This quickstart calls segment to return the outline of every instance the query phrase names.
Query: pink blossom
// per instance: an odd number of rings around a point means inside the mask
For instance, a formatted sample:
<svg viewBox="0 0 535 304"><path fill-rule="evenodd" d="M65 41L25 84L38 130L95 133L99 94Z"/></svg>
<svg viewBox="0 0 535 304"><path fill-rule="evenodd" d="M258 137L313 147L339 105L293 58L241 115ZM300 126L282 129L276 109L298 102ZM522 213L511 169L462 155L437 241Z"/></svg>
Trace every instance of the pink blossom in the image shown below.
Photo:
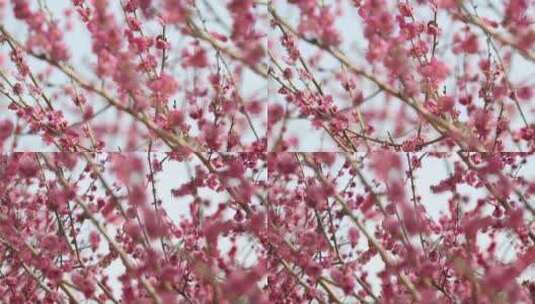
<svg viewBox="0 0 535 304"><path fill-rule="evenodd" d="M149 86L150 88L154 93L159 95L163 97L163 98L167 98L173 95L178 89L178 84L174 78L172 76L164 74L159 77L159 78L152 81Z"/></svg>
<svg viewBox="0 0 535 304"><path fill-rule="evenodd" d="M525 86L518 89L517 94L519 98L526 101L531 99L533 96L533 88L528 86Z"/></svg>
<svg viewBox="0 0 535 304"><path fill-rule="evenodd" d="M96 251L99 246L100 240L100 233L99 235L96 231L92 231L89 236L89 242L92 250L95 251Z"/></svg>
<svg viewBox="0 0 535 304"><path fill-rule="evenodd" d="M39 168L37 163L33 155L31 154L24 154L19 158L18 162L18 166L19 170L22 175L22 176L30 178L30 177L34 177L37 173Z"/></svg>
<svg viewBox="0 0 535 304"><path fill-rule="evenodd" d="M433 58L430 63L424 66L420 70L420 72L424 78L428 81L434 86L436 86L443 82L448 76L450 71L447 65L443 62L435 58Z"/></svg>
<svg viewBox="0 0 535 304"><path fill-rule="evenodd" d="M14 127L13 123L9 120L4 120L0 121L0 142L3 142L11 136L13 132L14 128Z"/></svg>
<svg viewBox="0 0 535 304"><path fill-rule="evenodd" d="M202 68L207 66L208 64L208 59L206 55L206 51L202 48L198 47L197 46L192 54L186 54L185 59L185 63L186 65L198 68Z"/></svg>

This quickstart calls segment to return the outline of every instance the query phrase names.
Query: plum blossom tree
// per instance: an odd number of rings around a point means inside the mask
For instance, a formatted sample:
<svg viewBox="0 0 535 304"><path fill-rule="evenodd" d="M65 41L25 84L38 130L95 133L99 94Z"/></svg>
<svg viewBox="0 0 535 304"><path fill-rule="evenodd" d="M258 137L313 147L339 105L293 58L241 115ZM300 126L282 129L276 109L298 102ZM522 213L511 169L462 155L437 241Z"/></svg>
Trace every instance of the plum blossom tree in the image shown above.
<svg viewBox="0 0 535 304"><path fill-rule="evenodd" d="M535 138L532 70L535 63L535 2L531 0L221 0L84 0L58 1L0 0L0 269L0 303L516 303L535 303Z"/></svg>
<svg viewBox="0 0 535 304"><path fill-rule="evenodd" d="M1 91L12 117L2 114L2 124L13 125L11 140L5 144L8 129L0 138L5 145L10 144L14 149L66 151L138 151L150 148L173 150L179 148L200 151L261 151L266 141L264 134L267 91L261 79L266 76L265 47L266 15L262 13L262 6L250 1L228 1L218 4L211 1L101 1L73 1L53 10L43 1L1 1L1 11L11 21L0 28L2 43L1 67ZM24 135L36 137L28 148Z"/></svg>
<svg viewBox="0 0 535 304"><path fill-rule="evenodd" d="M180 153L61 153L12 153L1 158L2 194L0 236L2 255L1 299L10 303L44 302L49 303L81 303L87 300L97 303L188 303L210 301L230 303L242 298L253 303L267 303L267 297L258 284L266 272L266 249L262 244L266 233L265 182L265 157L263 153L223 154L198 154L196 160L184 159ZM171 178L178 183L163 196L160 176L166 172L165 178ZM185 176L183 182L175 173L168 175L176 170Z"/></svg>
<svg viewBox="0 0 535 304"><path fill-rule="evenodd" d="M533 91L532 70L535 63L533 17L533 0L480 1L435 0L429 1L391 1L381 0L359 1L274 1L269 10L272 18L268 54L272 60L268 131L270 151L329 151L348 152L384 149L411 151L448 151L461 149L482 152L531 150L533 145ZM307 128L317 135L312 138L299 130Z"/></svg>

